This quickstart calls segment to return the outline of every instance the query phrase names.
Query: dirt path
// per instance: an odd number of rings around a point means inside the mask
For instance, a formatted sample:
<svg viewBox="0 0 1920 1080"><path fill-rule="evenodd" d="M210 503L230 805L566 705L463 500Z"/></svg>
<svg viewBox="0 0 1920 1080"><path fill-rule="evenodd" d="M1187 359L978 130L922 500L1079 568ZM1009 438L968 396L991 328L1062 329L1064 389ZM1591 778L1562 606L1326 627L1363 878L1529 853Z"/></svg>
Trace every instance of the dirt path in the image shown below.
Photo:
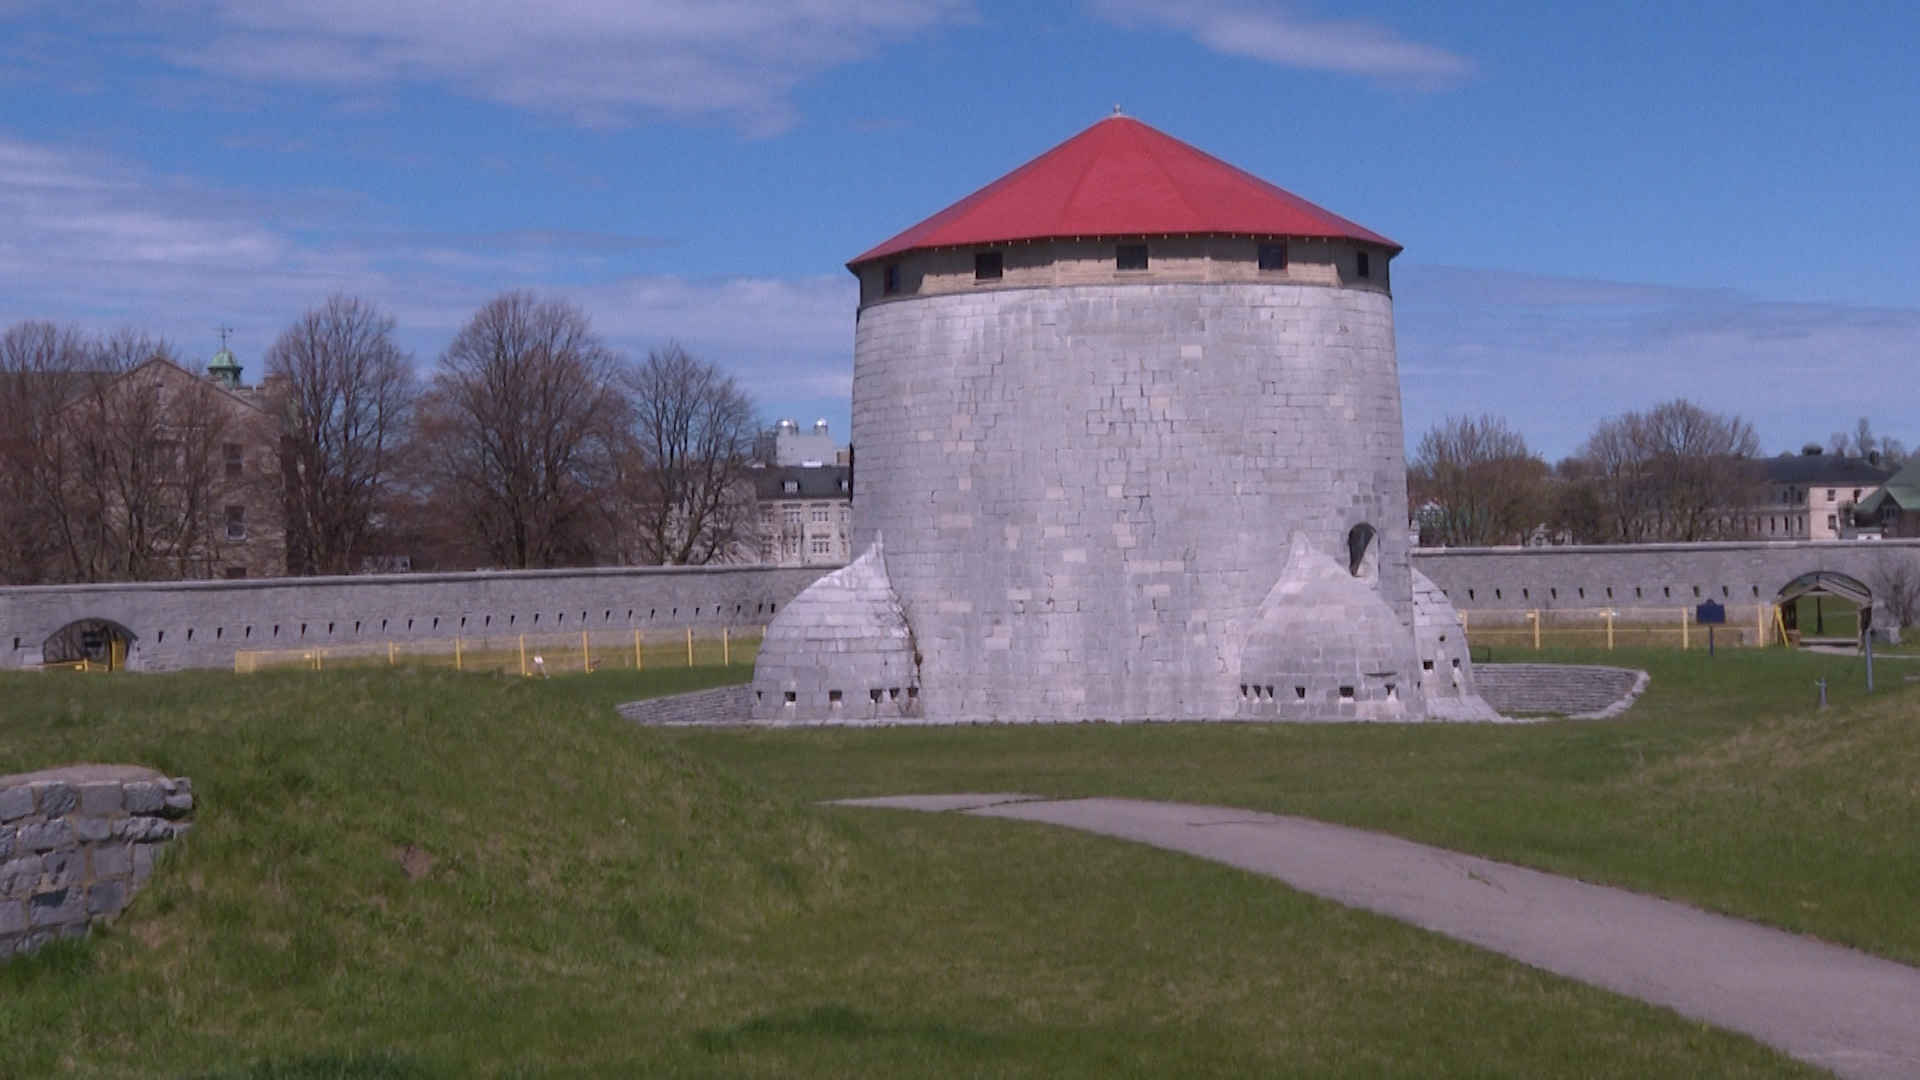
<svg viewBox="0 0 1920 1080"><path fill-rule="evenodd" d="M1117 799L1049 801L1018 795L947 795L848 800L837 805L971 813L1068 827L1191 854L1278 879L1298 890L1385 915L1507 955L1528 964L1745 1034L1801 1060L1857 1080L1920 1078L1920 969L1664 900L1477 858L1362 830L1252 811Z"/></svg>

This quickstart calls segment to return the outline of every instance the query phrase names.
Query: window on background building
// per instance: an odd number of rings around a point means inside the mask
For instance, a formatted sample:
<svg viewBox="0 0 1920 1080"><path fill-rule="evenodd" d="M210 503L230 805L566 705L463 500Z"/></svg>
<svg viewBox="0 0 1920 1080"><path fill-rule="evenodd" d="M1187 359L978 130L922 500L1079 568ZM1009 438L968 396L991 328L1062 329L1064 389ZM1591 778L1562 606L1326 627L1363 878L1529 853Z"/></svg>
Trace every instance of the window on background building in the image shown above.
<svg viewBox="0 0 1920 1080"><path fill-rule="evenodd" d="M244 466L243 450L240 444L234 443L224 443L223 448L223 455L225 474L228 479L238 479L242 477Z"/></svg>
<svg viewBox="0 0 1920 1080"><path fill-rule="evenodd" d="M828 523L831 518L830 508L826 507L814 507L811 513L811 520L816 523Z"/></svg>
<svg viewBox="0 0 1920 1080"><path fill-rule="evenodd" d="M898 264L888 264L882 270L882 293L887 296L896 295L900 290L900 272Z"/></svg>
<svg viewBox="0 0 1920 1080"><path fill-rule="evenodd" d="M784 509L783 514L783 518L786 525L790 527L797 528L802 524L802 515L801 510L797 507L789 507Z"/></svg>
<svg viewBox="0 0 1920 1080"><path fill-rule="evenodd" d="M811 543L811 550L814 555L826 555L831 554L831 541L827 539L814 539Z"/></svg>
<svg viewBox="0 0 1920 1080"><path fill-rule="evenodd" d="M1832 530L1837 529L1837 516L1830 514L1827 518L1827 529Z"/></svg>
<svg viewBox="0 0 1920 1080"><path fill-rule="evenodd" d="M1837 493L1835 489L1828 489L1826 495L1827 501L1831 503L1837 501Z"/></svg>
<svg viewBox="0 0 1920 1080"><path fill-rule="evenodd" d="M1141 243L1137 244L1120 244L1116 246L1116 269L1123 271L1146 271L1149 267L1148 245Z"/></svg>
<svg viewBox="0 0 1920 1080"><path fill-rule="evenodd" d="M789 479L783 481L782 490L784 494L797 494L799 486L797 480Z"/></svg>
<svg viewBox="0 0 1920 1080"><path fill-rule="evenodd" d="M1370 256L1368 252L1362 251L1356 253L1356 266L1357 276L1364 279L1371 277L1370 268Z"/></svg>
<svg viewBox="0 0 1920 1080"><path fill-rule="evenodd" d="M225 530L226 538L230 541L240 541L246 539L246 507L234 505L225 507Z"/></svg>
<svg viewBox="0 0 1920 1080"><path fill-rule="evenodd" d="M1000 280L1003 276L1003 256L1001 252L978 252L974 258L974 266L975 280L980 281Z"/></svg>
<svg viewBox="0 0 1920 1080"><path fill-rule="evenodd" d="M1288 252L1287 245L1283 243L1261 244L1258 248L1258 269L1264 271L1285 271L1288 265Z"/></svg>

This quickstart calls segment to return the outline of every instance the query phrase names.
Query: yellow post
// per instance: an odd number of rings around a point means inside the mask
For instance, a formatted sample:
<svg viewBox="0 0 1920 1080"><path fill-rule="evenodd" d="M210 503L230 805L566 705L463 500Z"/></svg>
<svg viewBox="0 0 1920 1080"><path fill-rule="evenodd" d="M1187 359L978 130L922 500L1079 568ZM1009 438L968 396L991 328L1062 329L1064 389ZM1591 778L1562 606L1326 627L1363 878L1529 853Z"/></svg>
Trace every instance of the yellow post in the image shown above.
<svg viewBox="0 0 1920 1080"><path fill-rule="evenodd" d="M694 654L693 637L690 625L686 630L686 641L688 665L690 668L694 666Z"/></svg>
<svg viewBox="0 0 1920 1080"><path fill-rule="evenodd" d="M1766 647L1767 626L1765 616L1766 610L1764 605L1756 605L1756 646L1761 647Z"/></svg>
<svg viewBox="0 0 1920 1080"><path fill-rule="evenodd" d="M583 669L585 673L591 673L591 662L589 645L587 632L583 630L581 634L582 643L583 665Z"/></svg>
<svg viewBox="0 0 1920 1080"><path fill-rule="evenodd" d="M396 658L396 652L394 643L390 641L389 644L389 666L394 666Z"/></svg>
<svg viewBox="0 0 1920 1080"><path fill-rule="evenodd" d="M455 650L455 663L456 671L463 671L462 643L460 637L454 638Z"/></svg>
<svg viewBox="0 0 1920 1080"><path fill-rule="evenodd" d="M634 635L634 643L635 671L641 670L643 665L642 650L642 636L640 631L635 630Z"/></svg>
<svg viewBox="0 0 1920 1080"><path fill-rule="evenodd" d="M722 637L723 639L723 666L730 666L730 647L727 629L723 627Z"/></svg>
<svg viewBox="0 0 1920 1080"><path fill-rule="evenodd" d="M1541 647L1541 620L1539 611L1528 613L1527 617L1533 624L1533 634L1536 651L1540 651Z"/></svg>
<svg viewBox="0 0 1920 1080"><path fill-rule="evenodd" d="M1771 604L1771 608L1775 617L1775 627L1782 645L1787 645L1789 641L1781 608L1778 604Z"/></svg>
<svg viewBox="0 0 1920 1080"><path fill-rule="evenodd" d="M1682 634L1682 640L1683 650L1690 649L1689 632L1689 620L1687 608L1682 607L1681 612Z"/></svg>
<svg viewBox="0 0 1920 1080"><path fill-rule="evenodd" d="M1606 613L1607 648L1611 652L1614 648L1614 611L1610 608Z"/></svg>
<svg viewBox="0 0 1920 1080"><path fill-rule="evenodd" d="M323 654L321 650L317 649L313 652L314 660L314 670L318 671L322 670L322 666Z"/></svg>
<svg viewBox="0 0 1920 1080"><path fill-rule="evenodd" d="M528 676L525 645L525 635L519 635L519 646L520 672L523 678Z"/></svg>

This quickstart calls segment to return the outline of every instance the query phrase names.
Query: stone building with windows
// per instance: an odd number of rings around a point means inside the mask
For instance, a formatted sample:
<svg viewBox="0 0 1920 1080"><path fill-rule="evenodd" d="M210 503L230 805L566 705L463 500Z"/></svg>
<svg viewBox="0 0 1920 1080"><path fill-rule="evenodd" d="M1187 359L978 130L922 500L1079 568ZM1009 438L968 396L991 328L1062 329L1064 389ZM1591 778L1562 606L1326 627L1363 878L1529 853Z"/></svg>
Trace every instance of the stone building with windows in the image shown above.
<svg viewBox="0 0 1920 1080"><path fill-rule="evenodd" d="M74 481L96 484L89 511L99 517L97 534L116 547L106 576L163 579L278 577L286 573L285 539L279 490L279 463L271 393L242 383L242 366L225 346L217 352L203 377L161 356L149 359L93 390L80 393L64 407L73 420L62 428L77 439L98 439L111 476Z"/></svg>
<svg viewBox="0 0 1920 1080"><path fill-rule="evenodd" d="M1811 443L1799 455L1784 455L1760 461L1762 502L1749 511L1743 533L1755 540L1806 541L1840 540L1854 534L1855 508L1893 474L1872 460L1826 452Z"/></svg>
<svg viewBox="0 0 1920 1080"><path fill-rule="evenodd" d="M758 506L761 561L782 566L841 565L851 560L851 469L844 465L762 466L751 471Z"/></svg>

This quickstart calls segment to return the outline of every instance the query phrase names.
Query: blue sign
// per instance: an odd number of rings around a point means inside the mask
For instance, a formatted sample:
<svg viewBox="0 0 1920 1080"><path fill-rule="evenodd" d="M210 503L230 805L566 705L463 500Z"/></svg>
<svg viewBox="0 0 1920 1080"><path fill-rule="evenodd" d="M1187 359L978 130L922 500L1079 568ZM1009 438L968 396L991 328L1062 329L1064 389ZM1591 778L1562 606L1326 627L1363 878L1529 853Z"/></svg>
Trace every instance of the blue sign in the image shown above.
<svg viewBox="0 0 1920 1080"><path fill-rule="evenodd" d="M1717 625L1726 623L1726 612L1724 607L1718 603L1710 600L1697 606L1695 614L1697 623L1703 625Z"/></svg>

